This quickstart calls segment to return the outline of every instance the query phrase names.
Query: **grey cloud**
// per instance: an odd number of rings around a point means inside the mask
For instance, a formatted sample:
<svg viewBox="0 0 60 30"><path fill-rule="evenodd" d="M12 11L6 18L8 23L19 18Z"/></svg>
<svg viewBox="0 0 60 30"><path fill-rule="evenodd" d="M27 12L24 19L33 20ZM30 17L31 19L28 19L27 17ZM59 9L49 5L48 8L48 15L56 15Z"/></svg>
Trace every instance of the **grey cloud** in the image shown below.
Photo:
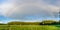
<svg viewBox="0 0 60 30"><path fill-rule="evenodd" d="M7 5L3 4L3 5L1 9L3 9L3 11L2 12L4 16L9 17L9 18L14 18L14 19L25 19L26 18L26 16L38 16L41 17L42 16L43 17L43 16L46 16L47 17L49 16L49 17L55 18L55 16L54 16L55 14L54 13L58 13L59 12L60 7L58 7L54 5L49 5L50 4L44 3L44 1L43 0L8 0L10 4L8 8L6 7L8 4L6 4ZM4 7L6 7L5 9ZM11 2L11 3L10 2ZM4 5L5 5L5 6ZM4 6L4 7L3 6Z"/></svg>

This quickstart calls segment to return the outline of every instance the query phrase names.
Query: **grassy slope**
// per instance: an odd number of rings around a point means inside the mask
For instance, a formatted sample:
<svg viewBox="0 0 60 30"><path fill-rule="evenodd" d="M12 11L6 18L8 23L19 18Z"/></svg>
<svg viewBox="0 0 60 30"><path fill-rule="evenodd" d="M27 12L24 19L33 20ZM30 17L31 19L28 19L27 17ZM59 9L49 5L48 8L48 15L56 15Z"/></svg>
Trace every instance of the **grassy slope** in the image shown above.
<svg viewBox="0 0 60 30"><path fill-rule="evenodd" d="M0 30L60 30L60 27L53 26L49 26L45 25L46 26L36 25L13 25L9 26L5 25L0 25Z"/></svg>

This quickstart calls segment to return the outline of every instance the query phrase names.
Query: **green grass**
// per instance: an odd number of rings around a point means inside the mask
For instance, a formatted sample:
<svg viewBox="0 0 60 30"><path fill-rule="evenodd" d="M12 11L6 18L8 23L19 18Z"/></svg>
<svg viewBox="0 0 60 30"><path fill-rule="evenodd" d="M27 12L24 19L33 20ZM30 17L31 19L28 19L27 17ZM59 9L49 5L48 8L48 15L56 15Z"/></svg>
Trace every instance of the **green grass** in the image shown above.
<svg viewBox="0 0 60 30"><path fill-rule="evenodd" d="M45 26L41 25L9 25L11 26L5 25L0 25L0 30L60 30L60 26L48 25L50 26L47 25L43 25Z"/></svg>

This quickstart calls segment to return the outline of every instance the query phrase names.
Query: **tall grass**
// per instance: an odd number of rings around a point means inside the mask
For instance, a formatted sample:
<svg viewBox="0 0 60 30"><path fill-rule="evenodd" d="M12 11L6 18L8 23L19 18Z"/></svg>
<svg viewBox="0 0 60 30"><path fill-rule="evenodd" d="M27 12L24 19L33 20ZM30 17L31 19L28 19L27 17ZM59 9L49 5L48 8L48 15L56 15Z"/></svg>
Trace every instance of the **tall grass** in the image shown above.
<svg viewBox="0 0 60 30"><path fill-rule="evenodd" d="M60 27L54 26L50 25L52 26L48 25L0 25L0 30L60 30Z"/></svg>

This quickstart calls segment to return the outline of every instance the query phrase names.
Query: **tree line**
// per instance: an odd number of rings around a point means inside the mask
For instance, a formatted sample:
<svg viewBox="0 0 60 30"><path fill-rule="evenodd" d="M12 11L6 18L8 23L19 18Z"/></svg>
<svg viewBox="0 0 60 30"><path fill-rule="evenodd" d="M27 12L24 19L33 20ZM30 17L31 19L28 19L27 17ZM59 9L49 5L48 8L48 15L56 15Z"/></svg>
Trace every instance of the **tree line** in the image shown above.
<svg viewBox="0 0 60 30"><path fill-rule="evenodd" d="M60 25L60 21L56 21L50 20L45 20L41 22L15 22L17 21L13 22L9 22L6 24L0 24L1 25Z"/></svg>

